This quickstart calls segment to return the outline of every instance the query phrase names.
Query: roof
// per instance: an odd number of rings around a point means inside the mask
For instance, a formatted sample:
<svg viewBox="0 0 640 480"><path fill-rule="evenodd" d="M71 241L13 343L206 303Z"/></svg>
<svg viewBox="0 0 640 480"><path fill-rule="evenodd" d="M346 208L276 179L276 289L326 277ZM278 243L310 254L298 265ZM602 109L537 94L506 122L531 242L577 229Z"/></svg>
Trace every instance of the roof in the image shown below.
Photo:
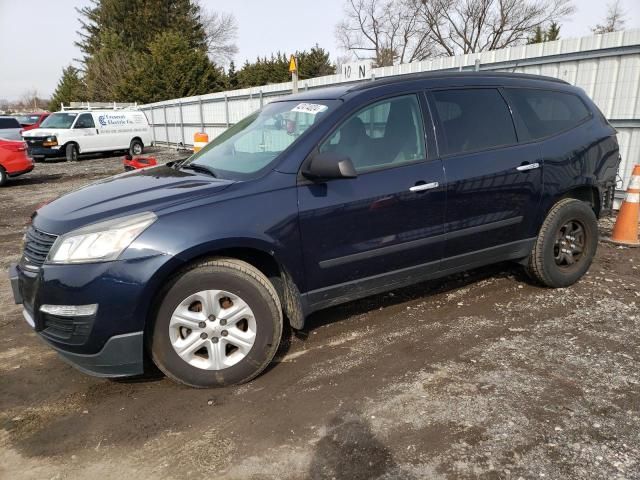
<svg viewBox="0 0 640 480"><path fill-rule="evenodd" d="M468 79L500 79L551 82L557 84L570 85L563 80L553 77L518 73L487 71L474 72L444 71L434 71L390 76L374 80L366 80L355 83L347 83L330 87L307 90L285 97L280 101L315 100L324 100L339 99L347 94L384 86L414 81L443 80L449 79L453 80Z"/></svg>
<svg viewBox="0 0 640 480"><path fill-rule="evenodd" d="M563 80L553 77L520 73L502 72L490 71L492 72L482 71L465 72L457 71L436 71L432 72L424 72L391 76L382 78L378 80L366 82L362 82L348 90L353 91L363 90L377 86L420 80L440 80L449 78L458 80L466 78L481 79L493 78L500 79L507 79L534 80L565 84L569 84Z"/></svg>

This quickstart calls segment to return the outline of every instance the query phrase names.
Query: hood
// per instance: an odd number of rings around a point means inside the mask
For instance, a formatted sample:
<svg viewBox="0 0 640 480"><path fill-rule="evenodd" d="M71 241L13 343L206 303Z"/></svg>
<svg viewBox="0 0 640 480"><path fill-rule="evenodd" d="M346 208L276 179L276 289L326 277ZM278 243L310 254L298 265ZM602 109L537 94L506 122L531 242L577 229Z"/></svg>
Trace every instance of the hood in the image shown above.
<svg viewBox="0 0 640 480"><path fill-rule="evenodd" d="M100 221L145 211L156 211L199 198L211 196L225 189L234 182L229 180L218 179L190 171L177 170L164 165L155 167L123 173L80 188L65 195L38 209L33 219L34 225L40 230L57 235L68 232L77 228Z"/></svg>
<svg viewBox="0 0 640 480"><path fill-rule="evenodd" d="M23 137L27 138L28 137L37 137L56 136L62 133L71 131L68 129L56 129L48 128L44 129L40 128L33 128L29 130L23 129Z"/></svg>

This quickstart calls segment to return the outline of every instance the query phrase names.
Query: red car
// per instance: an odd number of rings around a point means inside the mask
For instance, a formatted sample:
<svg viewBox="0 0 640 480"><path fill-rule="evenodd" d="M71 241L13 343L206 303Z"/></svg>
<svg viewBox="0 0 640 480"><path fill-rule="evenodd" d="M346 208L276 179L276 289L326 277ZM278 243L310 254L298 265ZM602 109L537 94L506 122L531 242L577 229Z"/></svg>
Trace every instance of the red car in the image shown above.
<svg viewBox="0 0 640 480"><path fill-rule="evenodd" d="M0 186L4 185L7 181L9 177L14 177L32 171L34 167L33 161L27 155L27 149L24 141L8 140L0 138Z"/></svg>
<svg viewBox="0 0 640 480"><path fill-rule="evenodd" d="M45 112L40 113L32 113L17 115L15 117L21 125L23 127L23 131L27 131L32 129L39 128L41 124L51 113Z"/></svg>

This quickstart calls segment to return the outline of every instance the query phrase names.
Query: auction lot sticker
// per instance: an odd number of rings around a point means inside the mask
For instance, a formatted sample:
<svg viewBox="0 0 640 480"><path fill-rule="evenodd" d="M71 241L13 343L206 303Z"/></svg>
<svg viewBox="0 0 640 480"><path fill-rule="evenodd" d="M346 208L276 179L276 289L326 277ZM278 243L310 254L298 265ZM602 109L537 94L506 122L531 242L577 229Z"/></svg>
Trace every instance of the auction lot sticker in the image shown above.
<svg viewBox="0 0 640 480"><path fill-rule="evenodd" d="M324 111L328 108L326 105L306 103L300 103L290 111L294 112L307 113L313 115L315 115Z"/></svg>

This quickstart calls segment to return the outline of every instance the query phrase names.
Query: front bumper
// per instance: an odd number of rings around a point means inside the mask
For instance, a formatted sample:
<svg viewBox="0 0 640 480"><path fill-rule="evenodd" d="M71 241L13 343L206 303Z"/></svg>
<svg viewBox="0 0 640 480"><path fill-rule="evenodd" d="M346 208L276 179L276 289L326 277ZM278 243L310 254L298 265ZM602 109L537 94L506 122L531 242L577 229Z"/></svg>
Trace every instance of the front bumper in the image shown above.
<svg viewBox="0 0 640 480"><path fill-rule="evenodd" d="M62 359L81 371L92 376L107 377L122 377L139 375L144 373L143 354L143 331L110 337L100 351L94 354L78 354L63 350L45 339L50 346L55 349Z"/></svg>
<svg viewBox="0 0 640 480"><path fill-rule="evenodd" d="M166 257L159 255L141 259L78 265L45 265L37 271L26 270L15 264L10 266L9 275L15 302L23 305L25 317L37 334L59 353L62 358L82 371L93 375L115 377L143 374L144 357L143 334L151 298L150 288L155 288L152 280L153 274L166 262ZM47 314L40 311L40 305L85 305L94 303L99 305L95 315L82 317L64 317Z"/></svg>
<svg viewBox="0 0 640 480"><path fill-rule="evenodd" d="M60 148L54 148L39 146L32 146L27 143L27 148L29 156L33 158L46 158L61 157L65 155L64 149Z"/></svg>

